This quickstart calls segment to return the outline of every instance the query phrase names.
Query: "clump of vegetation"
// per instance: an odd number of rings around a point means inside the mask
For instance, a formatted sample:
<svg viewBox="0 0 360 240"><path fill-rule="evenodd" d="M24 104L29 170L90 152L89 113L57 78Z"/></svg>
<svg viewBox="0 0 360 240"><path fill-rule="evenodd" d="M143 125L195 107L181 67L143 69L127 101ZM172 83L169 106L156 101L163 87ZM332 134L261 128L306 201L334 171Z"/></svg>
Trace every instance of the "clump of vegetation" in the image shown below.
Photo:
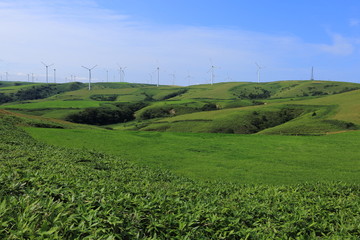
<svg viewBox="0 0 360 240"><path fill-rule="evenodd" d="M207 103L205 104L201 107L202 112L203 111L208 111L217 110L218 108L218 106L214 103Z"/></svg>
<svg viewBox="0 0 360 240"><path fill-rule="evenodd" d="M358 225L360 221L359 202L360 189L358 185L341 183L312 183L288 186L245 185L217 182L199 182L180 177L164 170L141 167L118 158L93 151L73 150L51 146L36 142L24 132L7 123L0 120L0 160L0 239L75 239L79 238L96 239L280 239L285 238L314 239L318 238L337 239L354 239L360 236Z"/></svg>
<svg viewBox="0 0 360 240"><path fill-rule="evenodd" d="M97 101L115 101L119 95L117 94L95 94L90 96L90 99Z"/></svg>
<svg viewBox="0 0 360 240"><path fill-rule="evenodd" d="M215 122L211 132L220 133L228 133L247 134L251 134L259 132L265 129L277 126L289 121L301 115L304 111L299 108L293 108L287 107L279 110L267 111L254 111L251 113L241 117L241 120L236 116L228 119Z"/></svg>
<svg viewBox="0 0 360 240"><path fill-rule="evenodd" d="M159 100L165 100L178 96L187 92L189 90L187 89L183 88L185 89L181 89L177 91L170 93L160 98Z"/></svg>
<svg viewBox="0 0 360 240"><path fill-rule="evenodd" d="M238 98L243 99L252 99L250 100L259 99L263 99L270 98L271 96L271 91L267 89L260 87L253 87L248 89L247 87L239 86L231 89L232 94Z"/></svg>
<svg viewBox="0 0 360 240"><path fill-rule="evenodd" d="M118 103L101 107L95 108L86 108L85 110L75 113L71 114L66 117L66 120L77 123L97 125L105 125L119 123L127 122L135 119L134 113L147 105L145 102L138 102L136 103Z"/></svg>
<svg viewBox="0 0 360 240"><path fill-rule="evenodd" d="M163 104L165 105L153 106L151 106L137 113L137 118L141 120L145 120L149 119L160 118L168 117L190 113L194 112L201 111L201 110L195 107L183 105Z"/></svg>
<svg viewBox="0 0 360 240"><path fill-rule="evenodd" d="M0 104L9 102L18 101L31 100L48 98L48 97L65 92L70 91L78 90L84 86L84 84L79 82L73 82L75 83L57 84L43 84L30 87L21 88L21 89L14 93L8 94L0 93Z"/></svg>

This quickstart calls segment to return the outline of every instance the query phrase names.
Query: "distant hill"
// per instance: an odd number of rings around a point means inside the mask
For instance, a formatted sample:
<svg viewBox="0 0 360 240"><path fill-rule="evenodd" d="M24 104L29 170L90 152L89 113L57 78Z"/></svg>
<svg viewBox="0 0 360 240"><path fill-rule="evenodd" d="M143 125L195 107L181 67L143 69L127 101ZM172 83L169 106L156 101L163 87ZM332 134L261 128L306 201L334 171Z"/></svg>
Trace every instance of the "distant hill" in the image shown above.
<svg viewBox="0 0 360 240"><path fill-rule="evenodd" d="M0 108L16 113L66 120L98 125L111 122L112 124L103 127L121 130L196 132L230 133L251 134L255 133L270 134L322 134L332 132L355 130L360 127L360 84L344 82L318 81L280 81L264 83L238 82L227 82L210 85L197 85L185 87L169 86L159 86L144 84L120 83L94 83L90 92L86 84L78 83L56 84L36 84L0 82ZM110 117L113 121L107 121Z"/></svg>

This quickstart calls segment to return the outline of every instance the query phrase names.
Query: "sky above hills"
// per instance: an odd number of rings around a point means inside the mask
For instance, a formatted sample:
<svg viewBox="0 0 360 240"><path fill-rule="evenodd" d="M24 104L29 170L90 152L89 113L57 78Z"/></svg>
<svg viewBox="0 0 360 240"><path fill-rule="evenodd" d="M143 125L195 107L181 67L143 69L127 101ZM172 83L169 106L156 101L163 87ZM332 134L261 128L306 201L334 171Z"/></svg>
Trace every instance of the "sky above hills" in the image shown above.
<svg viewBox="0 0 360 240"><path fill-rule="evenodd" d="M56 82L64 82L74 80L86 82L88 78L88 71L80 66L92 67L98 65L92 72L93 81L120 81L119 66L125 68L124 80L130 82L157 83L157 66L160 70L160 84L173 84L182 85L211 83L211 66L214 65L214 82L233 81L258 81L256 62L263 67L260 77L260 81L295 80L310 80L313 65L315 79L360 82L360 1L356 0L331 1L319 0L286 1L278 0L273 1L227 0L223 1L207 0L190 1L186 0L121 0L117 1L103 0L55 0L51 1L39 0L0 0L0 80L32 80L45 83L45 67L41 62L54 65L49 68L49 83L54 81L54 69L56 69Z"/></svg>

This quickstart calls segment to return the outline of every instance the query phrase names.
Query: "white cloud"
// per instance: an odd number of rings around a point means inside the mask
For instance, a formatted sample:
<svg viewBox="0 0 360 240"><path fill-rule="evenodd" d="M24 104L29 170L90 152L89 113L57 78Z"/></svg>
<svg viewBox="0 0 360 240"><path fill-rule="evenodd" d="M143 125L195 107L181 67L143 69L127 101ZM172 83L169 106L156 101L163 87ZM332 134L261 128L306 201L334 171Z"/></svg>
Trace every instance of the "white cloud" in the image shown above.
<svg viewBox="0 0 360 240"><path fill-rule="evenodd" d="M343 56L350 55L354 52L355 48L354 44L348 39L339 34L332 34L333 44L329 45L324 44L320 45L320 49L324 51L325 52L336 55L341 55Z"/></svg>
<svg viewBox="0 0 360 240"><path fill-rule="evenodd" d="M349 25L352 27L356 27L360 26L360 20L358 19L350 19L349 21Z"/></svg>
<svg viewBox="0 0 360 240"><path fill-rule="evenodd" d="M222 67L216 71L217 79L224 79L229 75L233 80L250 81L256 80L256 68L254 62L258 61L267 66L266 72L274 74L268 80L278 80L279 74L275 75L275 69L294 68L291 64L296 60L296 64L307 64L310 59L324 53L344 56L352 54L355 48L350 41L341 35L333 34L333 44L327 45L323 44L317 45L306 43L294 36L277 36L248 31L214 28L183 26L174 26L168 27L151 25L136 21L130 16L118 14L109 10L100 8L95 1L71 1L67 0L47 1L42 0L32 1L17 0L7 1L0 1L0 31L3 37L0 47L1 58L8 63L0 65L0 71L27 72L37 72L39 76L43 75L43 67L40 62L54 62L60 77L64 78L75 74L79 79L86 78L86 72L79 66L84 65L99 65L94 74L98 80L105 78L104 68L111 70L110 80L116 78L116 62L127 67L126 74L127 80L143 82L149 78L149 73L154 71L158 63L162 70L162 77L166 83L171 83L169 73L176 71L178 81L183 78L189 73L200 82L210 78L207 72L209 67L209 58L213 58L214 64Z"/></svg>

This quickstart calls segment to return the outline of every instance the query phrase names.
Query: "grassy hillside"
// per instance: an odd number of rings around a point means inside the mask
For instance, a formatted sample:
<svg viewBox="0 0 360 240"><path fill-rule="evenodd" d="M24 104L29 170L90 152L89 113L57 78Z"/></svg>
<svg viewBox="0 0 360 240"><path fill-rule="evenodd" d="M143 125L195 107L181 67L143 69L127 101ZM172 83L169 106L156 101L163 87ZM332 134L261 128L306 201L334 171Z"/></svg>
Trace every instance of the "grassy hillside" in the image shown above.
<svg viewBox="0 0 360 240"><path fill-rule="evenodd" d="M360 235L359 226L360 218L358 197L360 193L359 184L341 183L310 183L288 186L243 185L226 183L219 181L202 182L176 176L165 170L141 167L116 156L111 156L100 152L51 146L36 141L12 124L18 124L18 119L0 115L0 239L188 239L313 239L317 238L338 239L355 239ZM333 145L348 140L351 134L333 141ZM149 138L149 133L139 133L138 137ZM206 146L206 150L216 152L216 148L212 149ZM203 142L203 136L199 135L198 142ZM288 148L284 143L277 146ZM98 132L105 135L109 132Z"/></svg>
<svg viewBox="0 0 360 240"><path fill-rule="evenodd" d="M148 166L167 169L179 175L198 180L212 180L234 182L249 184L259 183L266 184L291 184L322 181L342 181L352 183L360 183L360 152L358 148L359 131L325 136L276 136L212 134L168 133L140 132L123 132L102 130L98 131L26 128L26 130L35 138L43 142L54 145L79 149L100 149L105 152Z"/></svg>
<svg viewBox="0 0 360 240"><path fill-rule="evenodd" d="M35 100L9 101L4 94L4 103L0 108L19 113L28 114L65 120L71 114L77 114L84 115L83 111L89 108L100 108L107 112L113 111L117 103L138 102L144 102L144 108L132 113L136 116L135 120L122 121L107 127L122 130L167 131L184 132L237 133L292 134L320 134L358 129L360 124L359 107L358 101L360 94L359 89L360 85L353 83L322 81L280 81L282 82L257 83L241 83L233 82L210 85L200 85L185 87L163 86L157 87L153 85L122 83L96 83L90 92L85 85L79 86L74 90L65 87L56 94L55 88L45 91ZM14 96L23 96L18 92L14 92Z"/></svg>

